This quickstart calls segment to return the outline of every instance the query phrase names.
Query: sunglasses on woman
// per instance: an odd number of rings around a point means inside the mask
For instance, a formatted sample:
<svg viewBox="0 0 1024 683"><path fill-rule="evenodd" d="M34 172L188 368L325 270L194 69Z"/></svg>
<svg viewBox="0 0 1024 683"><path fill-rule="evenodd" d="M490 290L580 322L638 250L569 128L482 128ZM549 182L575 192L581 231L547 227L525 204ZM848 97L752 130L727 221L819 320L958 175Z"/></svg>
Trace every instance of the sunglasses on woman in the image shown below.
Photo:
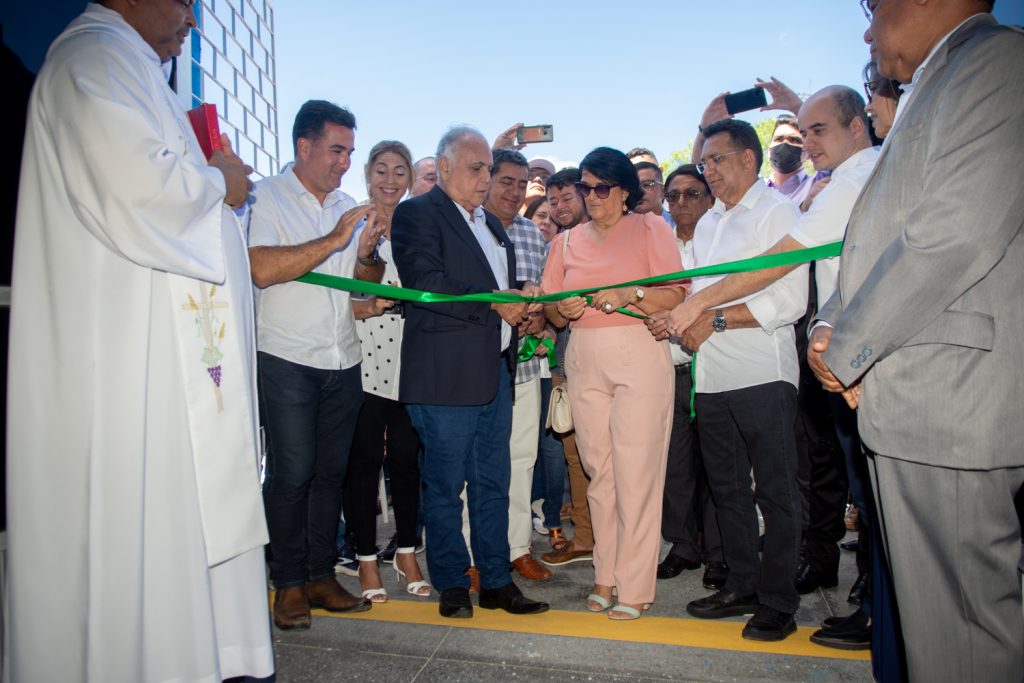
<svg viewBox="0 0 1024 683"><path fill-rule="evenodd" d="M595 186L591 186L582 182L577 182L575 185L576 190L583 198L587 197L593 190L598 199L606 199L609 195L611 189L619 185L614 185L602 183Z"/></svg>

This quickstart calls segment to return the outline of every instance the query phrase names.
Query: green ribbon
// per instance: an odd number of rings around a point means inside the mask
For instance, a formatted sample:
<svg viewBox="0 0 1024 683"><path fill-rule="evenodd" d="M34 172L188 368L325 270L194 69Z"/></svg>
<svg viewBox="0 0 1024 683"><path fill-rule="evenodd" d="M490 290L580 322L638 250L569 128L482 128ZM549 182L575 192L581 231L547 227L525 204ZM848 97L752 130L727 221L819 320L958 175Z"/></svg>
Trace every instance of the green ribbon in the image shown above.
<svg viewBox="0 0 1024 683"><path fill-rule="evenodd" d="M532 334L528 334L524 340L517 356L517 362L525 362L531 359L535 354L536 350L539 346L543 346L548 349L547 358L550 368L555 368L557 365L557 360L554 341L549 338L539 338Z"/></svg>
<svg viewBox="0 0 1024 683"><path fill-rule="evenodd" d="M599 290L652 285L692 278L755 271L839 256L842 250L842 241L837 241L826 245L745 259L644 278L606 286L592 287L547 294L537 297L527 297L519 294L499 292L486 292L463 294L448 294L424 291L313 272L308 273L296 279L297 281L355 293L367 294L391 299L427 303L458 302L509 303L551 303L575 296L583 296ZM635 317L642 318L647 316L618 307L618 312Z"/></svg>

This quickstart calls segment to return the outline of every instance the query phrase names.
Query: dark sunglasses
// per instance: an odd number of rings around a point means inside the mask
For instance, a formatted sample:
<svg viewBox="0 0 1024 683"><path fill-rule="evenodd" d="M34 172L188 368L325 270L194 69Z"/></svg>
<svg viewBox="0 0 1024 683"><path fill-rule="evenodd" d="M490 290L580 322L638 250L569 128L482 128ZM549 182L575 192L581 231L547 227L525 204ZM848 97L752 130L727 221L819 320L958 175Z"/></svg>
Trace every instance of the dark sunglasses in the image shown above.
<svg viewBox="0 0 1024 683"><path fill-rule="evenodd" d="M619 185L614 185L602 183L595 186L591 186L582 182L577 182L575 185L577 191L583 198L587 197L593 190L598 199L605 199L609 196L611 189Z"/></svg>

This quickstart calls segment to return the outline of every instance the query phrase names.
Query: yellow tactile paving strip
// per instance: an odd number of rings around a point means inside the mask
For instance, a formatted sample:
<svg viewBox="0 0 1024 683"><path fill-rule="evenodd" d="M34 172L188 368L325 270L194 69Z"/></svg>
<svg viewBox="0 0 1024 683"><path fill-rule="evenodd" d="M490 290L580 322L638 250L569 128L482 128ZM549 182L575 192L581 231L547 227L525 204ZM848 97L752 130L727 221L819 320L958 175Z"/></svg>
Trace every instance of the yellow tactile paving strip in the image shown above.
<svg viewBox="0 0 1024 683"><path fill-rule="evenodd" d="M415 624L424 624L460 628L623 641L745 652L761 652L784 655L868 661L870 656L868 651L846 651L822 647L808 641L815 627L800 627L797 632L781 642L765 643L743 639L740 634L745 622L702 620L646 615L637 620L627 622L611 621L603 614L553 610L540 615L520 616L511 615L501 610L487 610L475 608L473 619L449 619L440 617L436 601L425 602L402 600L392 600L384 604L376 604L370 611L356 614L337 614L317 609L312 612L314 616Z"/></svg>

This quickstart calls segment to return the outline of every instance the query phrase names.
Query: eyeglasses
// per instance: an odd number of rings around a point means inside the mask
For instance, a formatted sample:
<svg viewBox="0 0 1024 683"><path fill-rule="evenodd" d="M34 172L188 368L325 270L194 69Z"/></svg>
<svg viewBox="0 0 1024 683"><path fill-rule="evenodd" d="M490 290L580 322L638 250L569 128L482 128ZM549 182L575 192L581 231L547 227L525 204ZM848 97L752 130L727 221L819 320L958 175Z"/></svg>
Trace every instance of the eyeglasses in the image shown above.
<svg viewBox="0 0 1024 683"><path fill-rule="evenodd" d="M881 0L876 0L872 6L872 0L860 0L860 5L865 15L870 23L873 19L873 14L878 5Z"/></svg>
<svg viewBox="0 0 1024 683"><path fill-rule="evenodd" d="M684 201L696 201L708 194L705 191L689 189L681 192L677 191L671 191L665 194L665 199L670 203L675 203L681 200Z"/></svg>
<svg viewBox="0 0 1024 683"><path fill-rule="evenodd" d="M577 191L583 198L587 197L593 190L598 199L607 199L611 190L619 185L614 185L602 183L595 186L591 186L582 182L577 182L575 185Z"/></svg>
<svg viewBox="0 0 1024 683"><path fill-rule="evenodd" d="M658 186L662 185L662 183L658 181L654 180L647 180L640 183L641 188L645 191L651 190Z"/></svg>
<svg viewBox="0 0 1024 683"><path fill-rule="evenodd" d="M712 155L706 159L702 159L696 166L698 172L704 175L709 164L717 168L722 160L727 157L741 153L745 151L745 149L738 149L733 151Z"/></svg>
<svg viewBox="0 0 1024 683"><path fill-rule="evenodd" d="M179 3L185 7L191 9L195 4L195 0L178 0Z"/></svg>

